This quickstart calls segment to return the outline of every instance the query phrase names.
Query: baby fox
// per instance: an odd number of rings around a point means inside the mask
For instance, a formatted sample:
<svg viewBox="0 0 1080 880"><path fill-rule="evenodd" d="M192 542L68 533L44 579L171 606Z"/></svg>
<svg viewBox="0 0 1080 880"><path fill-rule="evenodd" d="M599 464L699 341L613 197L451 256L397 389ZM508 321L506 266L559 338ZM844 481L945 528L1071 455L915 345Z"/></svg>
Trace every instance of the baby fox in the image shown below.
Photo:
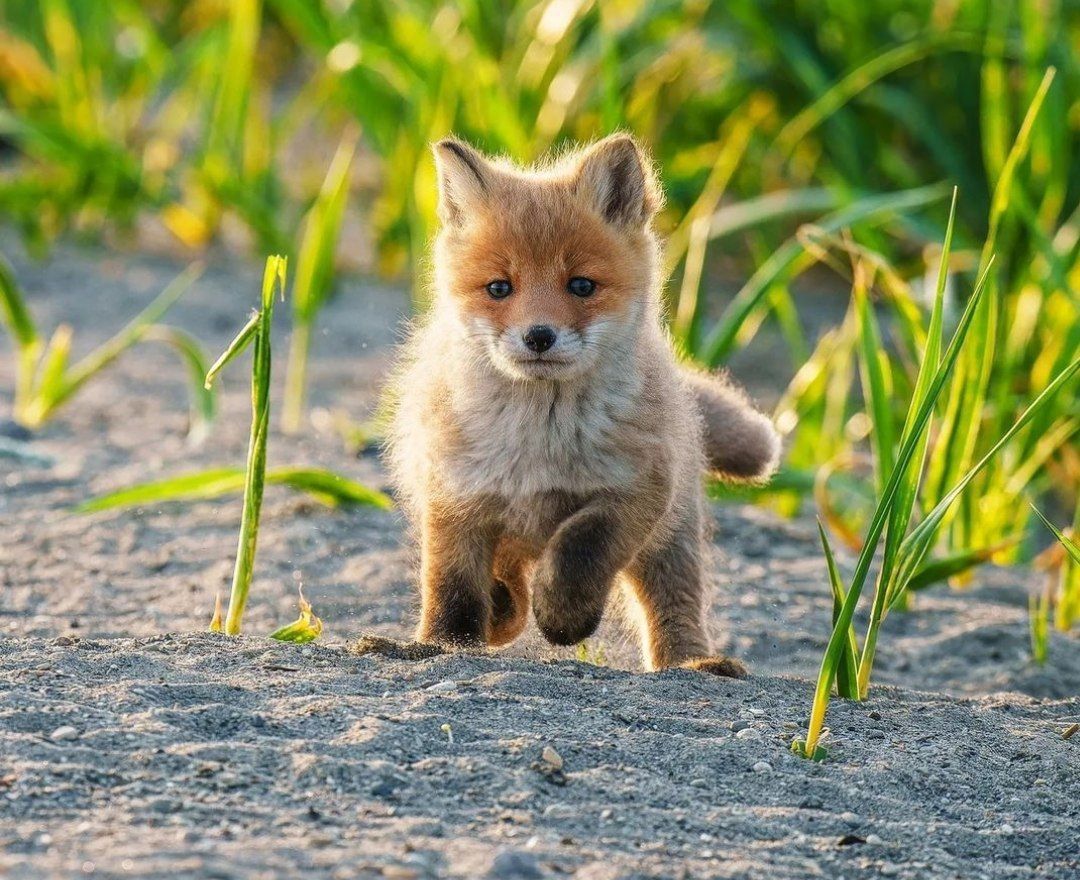
<svg viewBox="0 0 1080 880"><path fill-rule="evenodd" d="M435 144L441 229L436 241L434 306L413 332L399 374L389 456L395 480L422 540L420 641L459 645L504 645L522 633L531 605L539 630L554 645L573 645L594 633L617 581L626 589L639 618L647 669L681 665L732 676L746 674L739 661L712 656L705 624L703 564L706 511L702 475L706 469L736 480L764 480L776 467L780 443L768 419L721 379L677 364L662 322L657 238L650 224L663 199L650 162L629 135L617 134L543 167L524 169L488 157L451 138Z"/></svg>

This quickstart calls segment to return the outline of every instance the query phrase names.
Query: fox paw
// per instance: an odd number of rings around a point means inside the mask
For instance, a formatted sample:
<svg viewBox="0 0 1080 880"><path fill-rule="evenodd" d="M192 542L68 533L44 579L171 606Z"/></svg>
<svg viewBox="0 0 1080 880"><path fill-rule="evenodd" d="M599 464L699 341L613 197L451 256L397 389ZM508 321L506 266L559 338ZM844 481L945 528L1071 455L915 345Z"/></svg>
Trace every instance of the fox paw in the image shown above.
<svg viewBox="0 0 1080 880"><path fill-rule="evenodd" d="M727 656L719 655L692 659L680 664L680 667L719 676L739 679L746 678L749 674L745 665L738 660Z"/></svg>

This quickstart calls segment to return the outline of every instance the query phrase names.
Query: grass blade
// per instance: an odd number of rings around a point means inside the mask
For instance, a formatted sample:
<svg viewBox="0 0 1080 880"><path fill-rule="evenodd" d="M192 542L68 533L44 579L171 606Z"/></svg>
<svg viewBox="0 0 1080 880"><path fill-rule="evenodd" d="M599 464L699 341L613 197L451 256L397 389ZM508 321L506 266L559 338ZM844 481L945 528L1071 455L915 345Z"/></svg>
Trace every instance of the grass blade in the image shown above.
<svg viewBox="0 0 1080 880"><path fill-rule="evenodd" d="M299 596L299 616L297 620L274 631L269 637L276 640L298 644L308 643L318 638L322 631L323 624L320 618L315 615L309 602L305 599L301 590Z"/></svg>
<svg viewBox="0 0 1080 880"><path fill-rule="evenodd" d="M895 438L892 409L892 385L887 354L883 347L879 328L868 293L867 270L864 263L860 261L855 265L855 280L853 290L861 344L860 371L865 399L870 409L876 485L879 494L892 473Z"/></svg>
<svg viewBox="0 0 1080 880"><path fill-rule="evenodd" d="M27 306L23 293L10 267L4 259L0 256L0 315L12 338L16 354L16 367L15 390L12 410L15 420L27 427L32 427L27 421L24 414L33 397L34 378L42 348L42 342Z"/></svg>
<svg viewBox="0 0 1080 880"><path fill-rule="evenodd" d="M191 413L188 440L196 446L205 440L216 413L215 397L213 391L204 384L208 369L205 353L196 339L185 331L163 325L154 325L148 329L144 338L149 341L157 341L171 346L184 361L188 369L189 379L189 392L191 399Z"/></svg>
<svg viewBox="0 0 1080 880"><path fill-rule="evenodd" d="M744 324L767 294L773 283L787 275L805 248L796 235L790 239L765 261L736 295L712 329L697 352L697 356L708 366L715 367L727 358L738 340ZM948 191L940 184L895 193L877 194L864 197L818 221L815 225L827 233L834 233L848 226L892 217L897 213L922 207L939 199Z"/></svg>
<svg viewBox="0 0 1080 880"><path fill-rule="evenodd" d="M238 492L244 488L244 471L239 468L218 468L140 484L90 499L77 506L72 512L83 514L180 501L206 500ZM265 480L266 485L282 485L309 494L316 500L330 507L356 505L365 505L388 509L392 507L392 500L383 493L329 471L314 468L278 467L266 469Z"/></svg>
<svg viewBox="0 0 1080 880"><path fill-rule="evenodd" d="M1049 597L1045 591L1041 591L1036 595L1029 595L1029 620L1032 660L1038 665L1044 665L1048 657L1049 641Z"/></svg>
<svg viewBox="0 0 1080 880"><path fill-rule="evenodd" d="M304 233L297 259L297 266L293 290L293 329L288 356L282 418L283 429L289 433L298 432L301 422L305 395L307 364L314 321L328 294L333 280L335 255L350 182L350 174L358 137L356 129L350 128L344 136L332 161L316 201L307 214Z"/></svg>
<svg viewBox="0 0 1080 880"><path fill-rule="evenodd" d="M836 676L837 689L840 696L849 699L858 699L858 647L853 626L848 626L846 645L842 650ZM833 598L833 627L837 625L846 596L843 585L827 535L823 526L819 520L818 525L820 538L825 555Z"/></svg>
<svg viewBox="0 0 1080 880"><path fill-rule="evenodd" d="M907 591L920 591L952 578L989 561L998 553L1021 541L1021 536L1016 536L1006 541L988 547L966 550L923 563L914 573L906 585ZM899 601L899 594L891 598L891 604L895 606Z"/></svg>
<svg viewBox="0 0 1080 880"><path fill-rule="evenodd" d="M24 348L32 346L39 341L38 332L25 302L25 298L8 263L0 256L0 314L19 348Z"/></svg>
<svg viewBox="0 0 1080 880"><path fill-rule="evenodd" d="M255 338L261 322L261 312L254 312L248 321L222 354L207 371L203 380L204 388L210 389L217 376L227 364L240 355Z"/></svg>
<svg viewBox="0 0 1080 880"><path fill-rule="evenodd" d="M187 268L168 285L156 299L115 335L73 366L67 371L62 380L38 388L43 399L43 419L80 389L82 385L113 362L127 350L140 341L145 335L190 287L203 271L202 264L196 263Z"/></svg>
<svg viewBox="0 0 1080 880"><path fill-rule="evenodd" d="M1052 523L1035 505L1031 505L1032 509L1042 521L1064 548L1074 563L1080 564L1080 546Z"/></svg>

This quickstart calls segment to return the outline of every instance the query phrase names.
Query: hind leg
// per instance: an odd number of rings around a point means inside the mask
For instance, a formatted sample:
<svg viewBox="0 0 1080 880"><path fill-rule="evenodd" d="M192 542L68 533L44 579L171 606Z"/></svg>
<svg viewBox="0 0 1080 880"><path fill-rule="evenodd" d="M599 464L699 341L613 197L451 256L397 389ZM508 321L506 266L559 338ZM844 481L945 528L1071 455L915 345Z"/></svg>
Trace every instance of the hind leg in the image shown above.
<svg viewBox="0 0 1080 880"><path fill-rule="evenodd" d="M680 666L729 677L745 677L746 669L738 660L712 654L704 620L705 608L700 517L697 511L687 513L673 533L663 542L642 552L626 571L632 593L641 610L640 621L644 664L650 670Z"/></svg>
<svg viewBox="0 0 1080 880"><path fill-rule="evenodd" d="M528 579L531 555L522 543L504 538L499 543L496 549L493 567L494 581L492 591L491 622L488 635L488 644L497 647L510 643L520 635L527 623L529 607L529 596Z"/></svg>

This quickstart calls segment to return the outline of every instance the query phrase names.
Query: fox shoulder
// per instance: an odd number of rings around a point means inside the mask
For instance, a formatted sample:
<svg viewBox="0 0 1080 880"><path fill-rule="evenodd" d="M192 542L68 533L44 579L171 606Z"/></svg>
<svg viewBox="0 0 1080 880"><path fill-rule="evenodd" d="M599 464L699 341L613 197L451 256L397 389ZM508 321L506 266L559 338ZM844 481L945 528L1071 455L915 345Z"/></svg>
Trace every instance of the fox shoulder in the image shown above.
<svg viewBox="0 0 1080 880"><path fill-rule="evenodd" d="M777 470L781 449L780 438L770 419L751 404L745 393L723 376L704 372L684 365L680 368L692 392L703 422L703 443L708 469L723 478L739 482L764 482Z"/></svg>

